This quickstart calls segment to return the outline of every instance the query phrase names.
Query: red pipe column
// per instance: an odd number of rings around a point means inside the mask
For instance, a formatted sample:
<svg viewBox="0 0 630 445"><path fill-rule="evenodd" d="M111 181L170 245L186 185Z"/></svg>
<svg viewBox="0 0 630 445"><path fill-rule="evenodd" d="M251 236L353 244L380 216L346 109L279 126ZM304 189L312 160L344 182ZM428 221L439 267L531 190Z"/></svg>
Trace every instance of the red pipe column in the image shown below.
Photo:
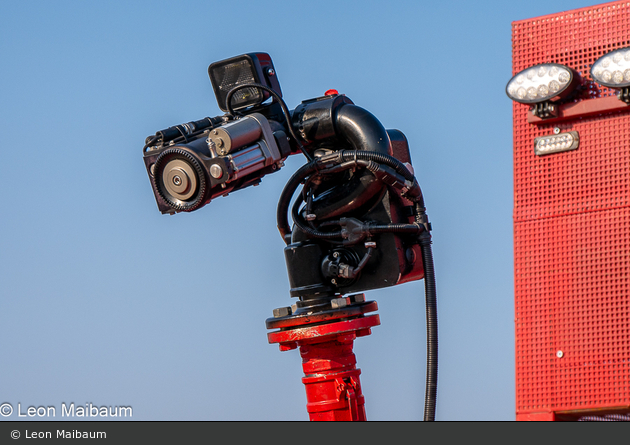
<svg viewBox="0 0 630 445"><path fill-rule="evenodd" d="M354 340L358 337L371 335L371 327L381 324L378 314L365 316L363 314L377 309L376 302L366 302L336 311L328 311L297 319L286 318L282 321L291 320L291 326L268 334L269 343L279 343L281 351L299 348L302 359L302 366L304 374L302 381L306 388L307 410L311 421L366 421L365 402L361 387L360 378L361 370L356 367L356 358L353 352ZM285 323L274 323L275 319L268 319L267 324L268 328L279 327Z"/></svg>
<svg viewBox="0 0 630 445"><path fill-rule="evenodd" d="M299 350L303 360L302 366L305 375L302 379L306 389L307 403L307 410L311 421L366 421L365 403L360 384L360 369L356 369L356 360L353 350L353 342L357 335L353 333L340 335L331 340L320 343L302 345Z"/></svg>

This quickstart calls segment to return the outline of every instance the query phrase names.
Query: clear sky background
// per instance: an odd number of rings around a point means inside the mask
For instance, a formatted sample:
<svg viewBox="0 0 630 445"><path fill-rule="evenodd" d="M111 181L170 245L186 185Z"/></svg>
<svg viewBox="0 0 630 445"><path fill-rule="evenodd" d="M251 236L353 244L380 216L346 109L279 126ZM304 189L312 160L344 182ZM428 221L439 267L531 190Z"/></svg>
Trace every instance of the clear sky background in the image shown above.
<svg viewBox="0 0 630 445"><path fill-rule="evenodd" d="M210 63L248 52L267 52L272 56L285 99L290 108L333 87L379 118L385 127L404 131L433 226L433 245L438 293L439 365L436 420L511 420L515 419L512 187L512 103L503 92L511 75L511 22L600 3L592 0L468 1L433 2L423 1L126 1L94 2L62 1L3 2L0 31L0 191L4 204L0 216L0 402L24 407L68 404L133 407L133 420L308 420L299 352L281 352L267 341L265 321L276 307L291 305L281 237L276 229L275 206L284 184L305 158L293 155L281 171L264 178L262 184L216 200L194 213L164 216L158 211L141 156L145 137L171 125L220 114L206 70ZM354 343L369 421L423 419L426 355L423 281L365 293L368 300L378 301L381 325Z"/></svg>

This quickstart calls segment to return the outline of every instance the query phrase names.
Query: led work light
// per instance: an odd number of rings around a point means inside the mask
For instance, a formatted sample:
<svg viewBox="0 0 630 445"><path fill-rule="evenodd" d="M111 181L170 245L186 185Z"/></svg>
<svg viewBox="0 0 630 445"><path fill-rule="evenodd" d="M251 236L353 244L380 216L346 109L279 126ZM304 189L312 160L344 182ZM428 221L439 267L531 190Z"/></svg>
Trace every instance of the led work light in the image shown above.
<svg viewBox="0 0 630 445"><path fill-rule="evenodd" d="M543 118L557 115L557 109L550 101L557 101L566 97L572 92L580 79L571 68L560 64L552 63L545 63L530 67L516 74L507 84L506 91L509 98L517 102L534 105L533 114Z"/></svg>
<svg viewBox="0 0 630 445"><path fill-rule="evenodd" d="M578 149L579 143L579 136L577 131L572 131L565 133L559 133L538 137L534 139L535 150L535 154L539 156L554 153Z"/></svg>
<svg viewBox="0 0 630 445"><path fill-rule="evenodd" d="M577 78L571 69L563 65L551 63L547 63L530 67L516 74L508 83L506 89L507 95L513 100L522 103L530 104L543 102L559 96L564 97L570 93L575 84L574 80Z"/></svg>
<svg viewBox="0 0 630 445"><path fill-rule="evenodd" d="M228 93L237 86L247 84L259 84L271 89L281 98L282 94L272 61L269 55L265 53L250 53L211 64L207 70L212 84L219 107L223 111L229 111L226 102ZM235 92L231 100L231 106L233 110L237 110L261 104L270 97L270 93L259 88L245 87Z"/></svg>
<svg viewBox="0 0 630 445"><path fill-rule="evenodd" d="M612 51L599 58L591 67L591 75L594 80L603 86L621 90L618 97L625 102L630 102L628 91L630 84L630 48L626 47Z"/></svg>

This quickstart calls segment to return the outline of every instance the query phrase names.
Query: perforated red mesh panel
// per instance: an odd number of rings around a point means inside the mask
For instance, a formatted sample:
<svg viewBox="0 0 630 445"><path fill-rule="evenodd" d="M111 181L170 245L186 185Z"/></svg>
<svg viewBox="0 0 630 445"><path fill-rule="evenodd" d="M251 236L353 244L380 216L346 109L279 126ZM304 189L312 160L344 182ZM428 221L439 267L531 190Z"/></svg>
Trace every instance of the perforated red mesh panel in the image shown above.
<svg viewBox="0 0 630 445"><path fill-rule="evenodd" d="M531 124L527 121L528 105L514 103L514 219L516 346L516 416L531 413L568 413L602 409L630 413L630 114L627 110L555 123ZM617 93L592 82L589 68L595 60L613 49L630 46L630 1L610 3L512 23L513 74L533 65L548 62L564 64L578 71L583 78L582 87L574 101L590 100ZM578 150L539 156L534 154L534 137L553 134L554 127L579 133L580 143Z"/></svg>

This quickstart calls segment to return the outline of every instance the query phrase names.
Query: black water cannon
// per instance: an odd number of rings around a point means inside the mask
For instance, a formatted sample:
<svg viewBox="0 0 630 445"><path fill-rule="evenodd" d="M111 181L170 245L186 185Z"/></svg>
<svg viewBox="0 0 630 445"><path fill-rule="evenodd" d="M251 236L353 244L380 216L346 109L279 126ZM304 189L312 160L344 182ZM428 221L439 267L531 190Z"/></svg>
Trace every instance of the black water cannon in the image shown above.
<svg viewBox="0 0 630 445"><path fill-rule="evenodd" d="M430 353L427 396L430 401L426 417L434 417L437 365L437 322L430 229L421 190L415 177L406 136L398 130L386 130L376 117L332 89L323 96L305 100L293 110L288 109L283 99L275 68L268 53L250 53L211 64L208 71L219 106L226 114L166 128L147 138L142 152L159 210L164 214L195 211L218 197L260 183L262 177L279 170L288 156L302 153L307 161L288 181L280 197L277 209L277 226L284 242L291 297L298 299L296 312L284 313L274 323L292 323L292 317L302 318L316 313L325 318L337 310L344 294L386 287L425 278L430 334L428 338Z"/></svg>

